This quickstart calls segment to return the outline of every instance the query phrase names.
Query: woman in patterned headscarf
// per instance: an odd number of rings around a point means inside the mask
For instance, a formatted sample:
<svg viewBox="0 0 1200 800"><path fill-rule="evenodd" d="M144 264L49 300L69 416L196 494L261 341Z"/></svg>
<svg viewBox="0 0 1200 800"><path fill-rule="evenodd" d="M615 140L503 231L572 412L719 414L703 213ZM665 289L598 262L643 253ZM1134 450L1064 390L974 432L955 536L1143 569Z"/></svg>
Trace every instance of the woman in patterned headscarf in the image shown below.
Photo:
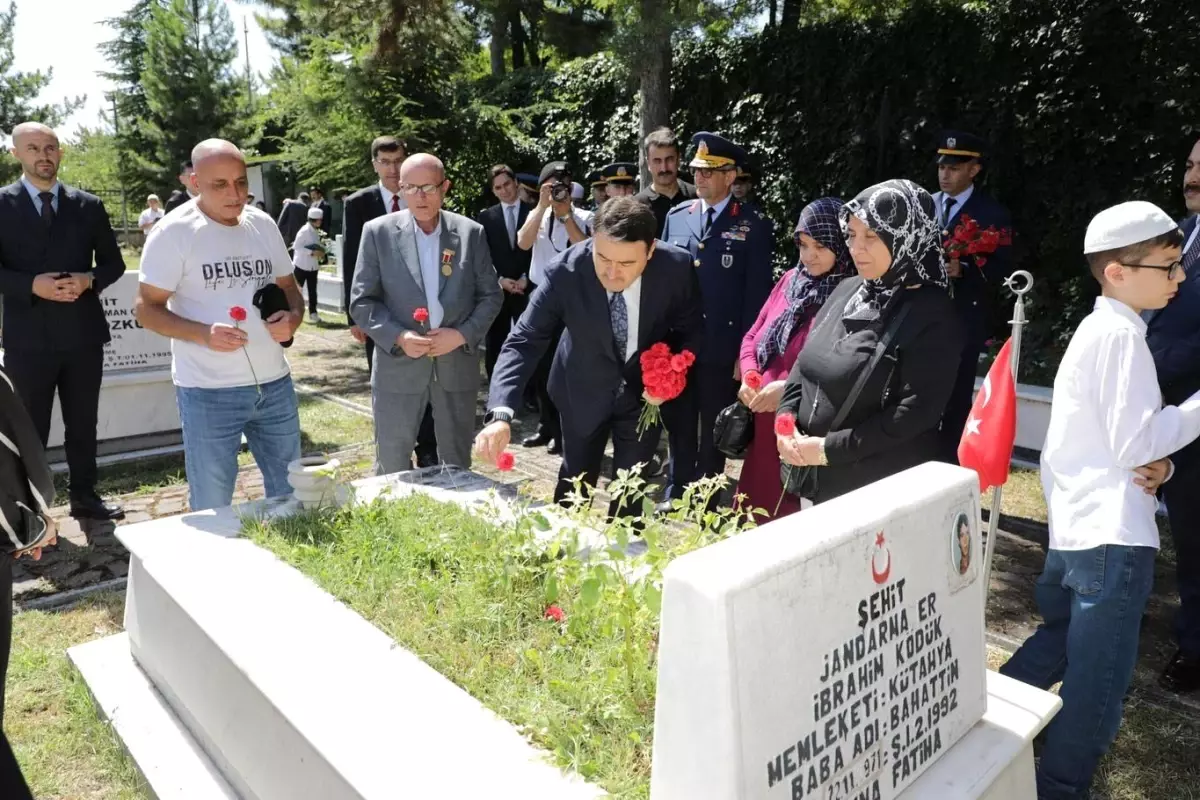
<svg viewBox="0 0 1200 800"><path fill-rule="evenodd" d="M964 334L949 293L940 232L931 196L908 180L891 180L869 188L842 208L839 219L858 275L840 283L817 318L787 381L777 413L795 418L795 434L776 437L779 455L786 464L818 467L803 492L813 502L827 500L938 457L938 426L954 382ZM833 427L861 374L866 376L857 397ZM880 341L888 334L889 342L875 368L867 371Z"/></svg>
<svg viewBox="0 0 1200 800"><path fill-rule="evenodd" d="M738 394L739 400L755 413L753 437L746 453L737 489L740 506L761 511L760 520L789 514L799 509L799 501L783 492L780 476L780 464L773 431L774 418L788 375L805 342L813 319L840 282L853 273L851 258L840 228L839 215L843 205L840 199L827 197L816 200L802 211L794 233L800 257L798 265L782 276L742 342L740 357L742 384Z"/></svg>

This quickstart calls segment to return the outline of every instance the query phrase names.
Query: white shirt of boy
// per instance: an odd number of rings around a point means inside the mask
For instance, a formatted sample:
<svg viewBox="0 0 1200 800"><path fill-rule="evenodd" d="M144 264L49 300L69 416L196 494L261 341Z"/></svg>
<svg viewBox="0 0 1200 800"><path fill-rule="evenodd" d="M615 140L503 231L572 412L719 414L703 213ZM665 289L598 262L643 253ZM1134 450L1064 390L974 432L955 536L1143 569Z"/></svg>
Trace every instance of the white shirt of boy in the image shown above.
<svg viewBox="0 0 1200 800"><path fill-rule="evenodd" d="M1159 534L1155 523L1156 499L1134 483L1135 468L1169 456L1200 436L1200 393L1178 406L1163 407L1153 359L1145 340L1146 324L1131 308L1113 298L1098 297L1093 311L1080 323L1064 355L1054 382L1051 416L1041 460L1041 477L1049 511L1049 547L1058 550L1084 550L1106 545L1159 547Z"/></svg>
<svg viewBox="0 0 1200 800"><path fill-rule="evenodd" d="M314 251L307 248L311 245L319 245L321 240L317 229L313 225L314 220L310 220L301 227L294 240L292 264L297 269L312 272L320 267Z"/></svg>

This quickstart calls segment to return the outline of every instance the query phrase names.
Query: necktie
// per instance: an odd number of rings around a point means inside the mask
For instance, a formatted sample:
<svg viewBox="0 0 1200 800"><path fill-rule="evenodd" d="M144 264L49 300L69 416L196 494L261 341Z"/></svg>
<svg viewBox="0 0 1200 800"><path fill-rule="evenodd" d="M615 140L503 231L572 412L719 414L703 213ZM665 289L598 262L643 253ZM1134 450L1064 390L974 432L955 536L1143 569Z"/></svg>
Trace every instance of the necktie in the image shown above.
<svg viewBox="0 0 1200 800"><path fill-rule="evenodd" d="M394 213L400 211L399 200L399 195L393 195L392 198L391 208L391 212Z"/></svg>
<svg viewBox="0 0 1200 800"><path fill-rule="evenodd" d="M947 195L944 199L943 214L943 228L948 228L950 223L952 210L957 201L952 197Z"/></svg>
<svg viewBox="0 0 1200 800"><path fill-rule="evenodd" d="M701 239L706 238L709 230L712 226L715 209L711 207L706 210L704 224L702 228Z"/></svg>
<svg viewBox="0 0 1200 800"><path fill-rule="evenodd" d="M613 332L614 342L620 363L624 363L626 359L626 350L628 342L628 312L626 303L622 292L615 292L610 300L610 319Z"/></svg>
<svg viewBox="0 0 1200 800"><path fill-rule="evenodd" d="M510 244L515 250L516 244L516 206L510 206L505 209L506 215L506 224L508 231Z"/></svg>
<svg viewBox="0 0 1200 800"><path fill-rule="evenodd" d="M52 201L54 196L52 192L40 192L39 197L42 203L41 214L42 219L48 227L54 222L55 214Z"/></svg>
<svg viewBox="0 0 1200 800"><path fill-rule="evenodd" d="M1193 236L1189 248L1182 259L1185 275L1191 276L1191 270L1200 258L1200 234Z"/></svg>

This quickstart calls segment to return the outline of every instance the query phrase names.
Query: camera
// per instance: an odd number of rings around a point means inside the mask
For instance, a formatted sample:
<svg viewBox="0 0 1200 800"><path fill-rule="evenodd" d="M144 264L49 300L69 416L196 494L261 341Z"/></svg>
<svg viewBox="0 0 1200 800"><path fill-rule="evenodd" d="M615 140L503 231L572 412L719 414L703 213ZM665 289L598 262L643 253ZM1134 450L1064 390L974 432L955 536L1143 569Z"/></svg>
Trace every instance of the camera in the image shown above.
<svg viewBox="0 0 1200 800"><path fill-rule="evenodd" d="M557 183L551 186L551 196L554 202L562 202L566 200L570 197L571 189L570 185L565 183Z"/></svg>

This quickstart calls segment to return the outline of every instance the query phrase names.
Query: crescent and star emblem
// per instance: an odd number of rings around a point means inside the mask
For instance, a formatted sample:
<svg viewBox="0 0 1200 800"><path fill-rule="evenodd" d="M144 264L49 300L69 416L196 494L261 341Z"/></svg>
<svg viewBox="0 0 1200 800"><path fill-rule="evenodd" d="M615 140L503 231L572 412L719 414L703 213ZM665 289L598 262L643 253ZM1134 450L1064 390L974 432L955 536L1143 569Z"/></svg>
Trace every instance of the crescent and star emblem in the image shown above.
<svg viewBox="0 0 1200 800"><path fill-rule="evenodd" d="M871 566L872 578L876 584L885 584L890 576L891 562L890 550L885 548L885 540L883 532L879 532L876 537L875 543L877 548L871 559ZM879 550L884 550L887 554L887 559L884 567L881 571L876 569L876 560Z"/></svg>

